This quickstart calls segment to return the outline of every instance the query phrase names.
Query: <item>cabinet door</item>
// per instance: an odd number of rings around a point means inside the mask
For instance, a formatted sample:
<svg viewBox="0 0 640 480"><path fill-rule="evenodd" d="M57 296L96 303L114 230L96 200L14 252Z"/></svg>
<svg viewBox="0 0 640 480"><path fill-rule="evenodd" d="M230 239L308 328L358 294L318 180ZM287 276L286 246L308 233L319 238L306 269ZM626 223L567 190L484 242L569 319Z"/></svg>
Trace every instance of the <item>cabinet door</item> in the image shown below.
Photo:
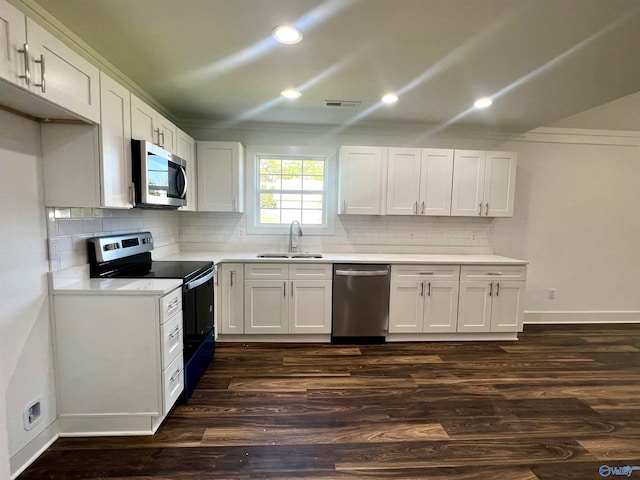
<svg viewBox="0 0 640 480"><path fill-rule="evenodd" d="M494 282L494 290L491 319L491 332L517 332L522 331L525 287L525 282L519 281L501 281L499 282Z"/></svg>
<svg viewBox="0 0 640 480"><path fill-rule="evenodd" d="M101 202L103 207L116 208L133 208L132 200L131 142L130 94L128 90L101 72L100 77L100 90L101 112L100 128L102 197Z"/></svg>
<svg viewBox="0 0 640 480"><path fill-rule="evenodd" d="M509 217L513 216L515 185L517 161L517 154L513 152L487 152L486 156L484 198L486 209L486 215L492 217Z"/></svg>
<svg viewBox="0 0 640 480"><path fill-rule="evenodd" d="M4 0L0 0L0 78L5 79L11 83L27 88L26 78L19 78L26 75L26 70L25 55L17 51L23 49L26 42L26 30L25 15L10 4Z"/></svg>
<svg viewBox="0 0 640 480"><path fill-rule="evenodd" d="M491 316L492 286L491 282L474 282L462 281L460 284L457 332L489 332L491 329Z"/></svg>
<svg viewBox="0 0 640 480"><path fill-rule="evenodd" d="M198 194L198 211L243 212L244 208L242 183L243 179L243 149L241 144L234 142L197 142Z"/></svg>
<svg viewBox="0 0 640 480"><path fill-rule="evenodd" d="M424 327L423 332L456 332L458 319L458 299L459 285L458 281L438 281L434 282L424 281L425 287Z"/></svg>
<svg viewBox="0 0 640 480"><path fill-rule="evenodd" d="M288 313L288 308L287 281L271 280L246 280L244 285L245 297L245 334L282 334L287 333Z"/></svg>
<svg viewBox="0 0 640 480"><path fill-rule="evenodd" d="M378 215L383 213L382 207L385 203L383 192L383 188L386 184L386 161L387 149L380 147L354 147L349 146L340 148L339 163L339 197L338 214Z"/></svg>
<svg viewBox="0 0 640 480"><path fill-rule="evenodd" d="M220 265L218 276L218 280L221 294L219 299L220 305L218 324L221 334L244 334L244 295L243 264L225 264Z"/></svg>
<svg viewBox="0 0 640 480"><path fill-rule="evenodd" d="M421 160L421 149L417 148L389 148L388 158L387 181L386 214L399 215L414 215L419 213L418 208L421 180L420 172Z"/></svg>
<svg viewBox="0 0 640 480"><path fill-rule="evenodd" d="M157 124L159 139L159 146L177 155L177 129L176 125L166 118L159 114L157 114Z"/></svg>
<svg viewBox="0 0 640 480"><path fill-rule="evenodd" d="M479 216L484 214L483 208L484 199L485 152L477 151L455 150L454 155L451 216Z"/></svg>
<svg viewBox="0 0 640 480"><path fill-rule="evenodd" d="M187 195L186 197L187 205L179 208L179 210L186 211L197 211L197 175L195 149L195 140L178 128L177 133L177 155L187 162L186 169L188 178Z"/></svg>
<svg viewBox="0 0 640 480"><path fill-rule="evenodd" d="M31 91L68 110L85 118L94 123L100 123L100 109L99 70L29 18L27 18L27 38L30 50Z"/></svg>
<svg viewBox="0 0 640 480"><path fill-rule="evenodd" d="M419 333L423 331L424 304L425 300L424 291L424 282L420 281L399 281L390 283L389 329L389 333Z"/></svg>
<svg viewBox="0 0 640 480"><path fill-rule="evenodd" d="M419 211L420 215L447 216L451 215L452 182L453 174L453 150L427 149L422 149L421 158L420 181L420 200Z"/></svg>
<svg viewBox="0 0 640 480"><path fill-rule="evenodd" d="M157 112L133 94L131 96L131 118L132 138L138 140L145 140L157 145L158 141Z"/></svg>
<svg viewBox="0 0 640 480"><path fill-rule="evenodd" d="M324 280L320 281L311 281L290 281L289 312L289 326L288 333L296 333L300 334L311 333L331 333L332 305L332 282Z"/></svg>

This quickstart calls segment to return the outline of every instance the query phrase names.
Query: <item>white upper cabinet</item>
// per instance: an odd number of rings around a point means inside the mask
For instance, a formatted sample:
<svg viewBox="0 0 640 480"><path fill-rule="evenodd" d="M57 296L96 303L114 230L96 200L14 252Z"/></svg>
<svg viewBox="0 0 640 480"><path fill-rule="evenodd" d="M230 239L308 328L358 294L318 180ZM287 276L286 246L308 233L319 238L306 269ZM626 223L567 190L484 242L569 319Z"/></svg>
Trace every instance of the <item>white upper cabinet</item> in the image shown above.
<svg viewBox="0 0 640 480"><path fill-rule="evenodd" d="M187 205L178 209L184 211L197 211L197 173L196 162L195 141L190 136L180 129L177 129L177 146L176 148L178 157L182 158L186 163L186 169L188 178L187 193L186 199L187 201Z"/></svg>
<svg viewBox="0 0 640 480"><path fill-rule="evenodd" d="M100 78L101 119L100 126L102 197L101 206L113 208L133 208L131 160L131 134L130 95L129 91L103 73L101 73Z"/></svg>
<svg viewBox="0 0 640 480"><path fill-rule="evenodd" d="M340 148L339 157L339 195L338 214L379 215L384 213L386 177L388 148L382 147L345 146Z"/></svg>
<svg viewBox="0 0 640 480"><path fill-rule="evenodd" d="M492 217L509 217L513 216L515 185L517 162L517 154L513 152L486 152L485 173L484 197L486 206L485 211L486 215Z"/></svg>
<svg viewBox="0 0 640 480"><path fill-rule="evenodd" d="M453 185L451 216L474 216L507 217L513 215L513 210L517 156L514 152L492 152L455 150L454 162Z"/></svg>
<svg viewBox="0 0 640 480"><path fill-rule="evenodd" d="M131 94L131 111L132 137L137 140L146 140L179 156L177 150L178 143L177 138L177 126L158 113L157 111L137 97Z"/></svg>
<svg viewBox="0 0 640 480"><path fill-rule="evenodd" d="M27 18L27 40L29 51L29 62L30 84L27 88L32 92L94 123L98 123L100 119L99 70L29 18Z"/></svg>
<svg viewBox="0 0 640 480"><path fill-rule="evenodd" d="M235 142L202 142L198 141L197 144L198 210L203 211L236 212L244 212L243 186L244 166L244 150L242 144Z"/></svg>
<svg viewBox="0 0 640 480"><path fill-rule="evenodd" d="M386 214L395 215L437 215L446 216L450 215L451 205L451 194L453 163L453 150L437 149L402 148L389 148L386 202Z"/></svg>
<svg viewBox="0 0 640 480"><path fill-rule="evenodd" d="M27 88L26 69L26 60L28 52L24 52L24 47L26 43L26 24L25 15L10 4L4 0L0 0L0 78L23 87Z"/></svg>

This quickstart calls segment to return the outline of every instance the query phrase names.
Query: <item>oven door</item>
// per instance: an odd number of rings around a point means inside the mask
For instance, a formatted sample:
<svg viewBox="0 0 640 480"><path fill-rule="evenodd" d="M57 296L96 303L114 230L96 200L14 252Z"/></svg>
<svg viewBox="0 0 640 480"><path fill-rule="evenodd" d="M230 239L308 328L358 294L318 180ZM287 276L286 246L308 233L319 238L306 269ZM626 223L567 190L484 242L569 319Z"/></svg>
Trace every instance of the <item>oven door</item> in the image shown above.
<svg viewBox="0 0 640 480"><path fill-rule="evenodd" d="M202 343L212 331L214 327L214 266L198 277L183 286L183 328L185 345L184 346L184 357L185 363L189 361Z"/></svg>

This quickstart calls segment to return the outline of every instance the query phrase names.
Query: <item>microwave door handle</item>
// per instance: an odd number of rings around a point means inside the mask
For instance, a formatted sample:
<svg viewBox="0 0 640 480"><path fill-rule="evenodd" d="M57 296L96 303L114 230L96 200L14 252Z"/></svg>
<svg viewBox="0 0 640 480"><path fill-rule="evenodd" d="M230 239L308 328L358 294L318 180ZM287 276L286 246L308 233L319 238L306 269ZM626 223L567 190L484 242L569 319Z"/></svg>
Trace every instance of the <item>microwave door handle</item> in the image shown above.
<svg viewBox="0 0 640 480"><path fill-rule="evenodd" d="M184 181L184 185L180 198L185 200L187 191L188 185L188 179L185 168L182 166L180 166L180 170L182 174Z"/></svg>

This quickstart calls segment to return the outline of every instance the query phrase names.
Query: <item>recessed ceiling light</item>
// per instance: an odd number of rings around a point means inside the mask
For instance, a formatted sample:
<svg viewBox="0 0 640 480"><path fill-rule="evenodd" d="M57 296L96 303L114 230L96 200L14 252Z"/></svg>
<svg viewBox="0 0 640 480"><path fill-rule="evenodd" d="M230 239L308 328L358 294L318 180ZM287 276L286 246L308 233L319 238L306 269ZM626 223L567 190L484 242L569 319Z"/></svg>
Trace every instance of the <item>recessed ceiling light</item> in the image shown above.
<svg viewBox="0 0 640 480"><path fill-rule="evenodd" d="M392 93L387 93L389 94L385 94L381 99L382 102L389 104L394 103L398 100L398 96L396 94Z"/></svg>
<svg viewBox="0 0 640 480"><path fill-rule="evenodd" d="M294 44L299 42L302 40L303 36L302 32L295 27L291 25L281 25L274 28L272 34L273 38L279 42L285 44Z"/></svg>
<svg viewBox="0 0 640 480"><path fill-rule="evenodd" d="M297 90L293 89L286 89L281 92L281 95L286 98L291 99L296 99L300 97L301 97L301 93Z"/></svg>
<svg viewBox="0 0 640 480"><path fill-rule="evenodd" d="M492 99L488 97L481 97L474 102L474 107L477 109L483 109L488 107L492 105Z"/></svg>

